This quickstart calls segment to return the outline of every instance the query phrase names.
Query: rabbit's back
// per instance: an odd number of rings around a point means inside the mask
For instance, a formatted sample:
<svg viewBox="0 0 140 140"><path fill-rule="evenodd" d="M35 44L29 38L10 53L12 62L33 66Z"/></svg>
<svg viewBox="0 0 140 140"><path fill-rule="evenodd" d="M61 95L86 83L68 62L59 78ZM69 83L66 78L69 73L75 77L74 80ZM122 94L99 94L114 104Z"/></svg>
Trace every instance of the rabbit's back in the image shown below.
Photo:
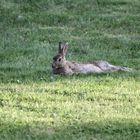
<svg viewBox="0 0 140 140"><path fill-rule="evenodd" d="M93 63L83 63L71 62L67 61L68 68L71 69L72 72L75 73L81 73L85 74L90 73L99 73L103 72L102 69Z"/></svg>
<svg viewBox="0 0 140 140"><path fill-rule="evenodd" d="M85 74L90 73L99 73L106 72L121 71L129 71L129 69L125 67L120 66L116 66L111 64L108 62L107 61L99 60L100 61L95 61L87 63L80 63L72 62L68 62L67 65L69 65L68 68L71 69L72 73L81 73Z"/></svg>
<svg viewBox="0 0 140 140"><path fill-rule="evenodd" d="M101 73L102 71L99 67L93 64L79 64L78 69L79 69L79 73L85 73L83 74L92 73Z"/></svg>

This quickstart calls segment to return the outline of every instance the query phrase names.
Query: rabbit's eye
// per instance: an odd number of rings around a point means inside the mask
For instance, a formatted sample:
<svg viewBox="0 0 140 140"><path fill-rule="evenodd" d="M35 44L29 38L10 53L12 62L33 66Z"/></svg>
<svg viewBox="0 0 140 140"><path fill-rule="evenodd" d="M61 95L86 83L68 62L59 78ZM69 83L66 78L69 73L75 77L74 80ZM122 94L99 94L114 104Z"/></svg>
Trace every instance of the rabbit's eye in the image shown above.
<svg viewBox="0 0 140 140"><path fill-rule="evenodd" d="M61 58L59 58L58 60L60 63L61 59Z"/></svg>

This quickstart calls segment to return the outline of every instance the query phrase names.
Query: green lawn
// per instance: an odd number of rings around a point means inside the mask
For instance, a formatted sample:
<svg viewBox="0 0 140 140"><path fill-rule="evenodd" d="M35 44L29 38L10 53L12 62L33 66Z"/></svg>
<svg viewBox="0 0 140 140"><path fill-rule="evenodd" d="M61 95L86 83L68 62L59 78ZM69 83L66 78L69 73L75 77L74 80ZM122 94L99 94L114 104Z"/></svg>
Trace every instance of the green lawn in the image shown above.
<svg viewBox="0 0 140 140"><path fill-rule="evenodd" d="M140 140L140 0L48 0L0 0L0 140ZM52 57L57 53L58 45L58 41L66 41L70 45L66 59L79 61L106 60L114 64L130 67L137 70L131 73L119 72L115 73L101 74L78 75L68 76L52 75L51 68Z"/></svg>

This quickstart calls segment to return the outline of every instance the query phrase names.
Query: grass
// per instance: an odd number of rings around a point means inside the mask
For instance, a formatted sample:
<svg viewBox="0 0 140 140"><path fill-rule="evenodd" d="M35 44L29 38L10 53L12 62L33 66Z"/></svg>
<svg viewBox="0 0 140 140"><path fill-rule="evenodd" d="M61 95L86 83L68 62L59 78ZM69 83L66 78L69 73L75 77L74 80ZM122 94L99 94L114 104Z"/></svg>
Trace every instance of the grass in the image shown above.
<svg viewBox="0 0 140 140"><path fill-rule="evenodd" d="M139 21L140 15L140 0L81 0L77 1L73 0L29 0L1 0L0 3L0 89L0 140L61 140L140 140L140 107L139 103L140 99L140 27ZM52 58L57 52L58 42L63 40L69 43L69 50L67 56L67 60L88 61L102 59L118 65L127 66L137 70L132 73L126 73L122 72L116 73L66 76L54 76L51 72L51 64Z"/></svg>

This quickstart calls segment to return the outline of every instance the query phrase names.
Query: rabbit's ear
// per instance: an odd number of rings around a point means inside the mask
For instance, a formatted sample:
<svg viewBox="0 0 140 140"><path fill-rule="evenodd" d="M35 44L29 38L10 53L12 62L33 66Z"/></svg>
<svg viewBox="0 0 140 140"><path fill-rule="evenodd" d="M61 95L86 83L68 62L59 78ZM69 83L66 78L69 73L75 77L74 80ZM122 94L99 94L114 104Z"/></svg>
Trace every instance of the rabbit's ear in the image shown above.
<svg viewBox="0 0 140 140"><path fill-rule="evenodd" d="M67 45L61 42L59 42L59 54L60 54L64 57L66 54L68 47Z"/></svg>

